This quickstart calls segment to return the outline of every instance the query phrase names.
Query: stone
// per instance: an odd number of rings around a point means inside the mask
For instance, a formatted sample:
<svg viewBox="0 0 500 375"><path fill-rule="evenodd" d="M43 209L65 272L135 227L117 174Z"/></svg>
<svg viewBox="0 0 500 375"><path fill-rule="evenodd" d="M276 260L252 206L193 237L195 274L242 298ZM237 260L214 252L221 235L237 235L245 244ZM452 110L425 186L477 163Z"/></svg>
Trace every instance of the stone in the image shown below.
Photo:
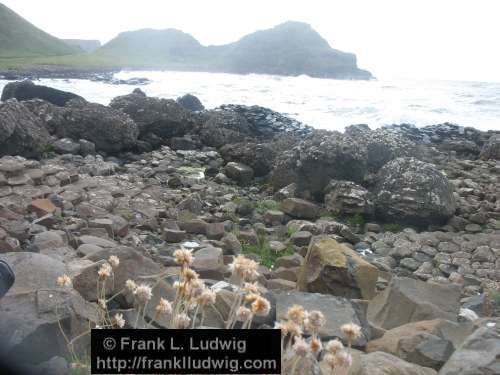
<svg viewBox="0 0 500 375"><path fill-rule="evenodd" d="M3 344L0 348L0 357L9 359L10 363L37 364L50 359L55 356L67 356L67 343L60 328L63 327L65 336L73 338L88 331L89 324L96 324L98 320L96 306L87 302L74 290L70 288L43 288L22 293L12 293L4 297L0 306L0 333ZM90 350L90 337L85 335L75 342L74 350L79 356Z"/></svg>
<svg viewBox="0 0 500 375"><path fill-rule="evenodd" d="M96 263L82 269L73 277L73 286L87 301L96 301L97 276L97 272L103 262L108 260L111 255L116 255L119 259L119 266L113 269L113 282L106 283L106 295L110 296L122 290L125 285L126 280L130 279L138 282L143 278L161 273L164 269L159 264L144 256L132 248L124 246L120 246L112 248L106 248L99 251L92 252L83 258Z"/></svg>
<svg viewBox="0 0 500 375"><path fill-rule="evenodd" d="M222 239L221 240L223 247L224 253L227 254L237 255L241 253L242 251L242 246L240 242L236 236L232 233L226 233Z"/></svg>
<svg viewBox="0 0 500 375"><path fill-rule="evenodd" d="M495 319L494 321L488 322L471 334L453 354L439 372L439 375L491 375L500 373L500 319Z"/></svg>
<svg viewBox="0 0 500 375"><path fill-rule="evenodd" d="M480 158L484 160L490 160L488 159L496 160L500 160L500 135L497 134L490 137L488 141L486 142L481 151Z"/></svg>
<svg viewBox="0 0 500 375"><path fill-rule="evenodd" d="M288 280L276 278L277 279L272 279L268 280L266 285L269 290L289 291L297 289L296 288L296 282L295 282Z"/></svg>
<svg viewBox="0 0 500 375"><path fill-rule="evenodd" d="M232 162L240 163L251 168L255 177L262 177L267 175L272 169L277 150L272 146L274 145L267 143L239 142L237 143L227 144L220 148L219 151L222 157L227 163Z"/></svg>
<svg viewBox="0 0 500 375"><path fill-rule="evenodd" d="M349 375L437 375L437 372L433 369L416 365L405 361L397 357L387 353L379 352L375 352L359 356L359 363L354 363L353 367L349 370Z"/></svg>
<svg viewBox="0 0 500 375"><path fill-rule="evenodd" d="M264 223L274 226L283 224L284 219L284 214L282 211L274 210L267 210L263 216Z"/></svg>
<svg viewBox="0 0 500 375"><path fill-rule="evenodd" d="M202 111L205 109L200 100L195 96L191 94L186 94L176 99L177 103L178 103L186 109L192 111Z"/></svg>
<svg viewBox="0 0 500 375"><path fill-rule="evenodd" d="M370 299L374 297L375 293L375 287L378 277L378 271L376 267L367 262L355 251L344 245L339 243L333 239L327 238L312 243L309 248L299 274L298 285L299 290L313 292L329 294L351 298L357 298Z"/></svg>
<svg viewBox="0 0 500 375"><path fill-rule="evenodd" d="M193 219L191 220L187 220L178 222L179 227L180 229L192 234L201 234L206 235L208 228L208 223L200 219Z"/></svg>
<svg viewBox="0 0 500 375"><path fill-rule="evenodd" d="M302 199L296 198L287 198L281 202L281 210L285 213L292 217L299 219L305 219L307 220L312 219L316 219L319 215L320 210L318 206L311 202Z"/></svg>
<svg viewBox="0 0 500 375"><path fill-rule="evenodd" d="M223 257L223 253L222 249L214 247L207 247L196 251L194 254L194 259L192 267L195 271L199 273L202 278L207 278L217 280L223 280L224 276L223 275L225 269Z"/></svg>
<svg viewBox="0 0 500 375"><path fill-rule="evenodd" d="M275 264L276 267L290 268L293 267L299 267L304 260L304 259L300 254L294 253L293 255L289 255L280 257L276 259Z"/></svg>
<svg viewBox="0 0 500 375"><path fill-rule="evenodd" d="M163 235L166 242L174 243L178 243L183 241L187 238L186 231L174 229L164 228L163 231Z"/></svg>
<svg viewBox="0 0 500 375"><path fill-rule="evenodd" d="M387 288L372 299L368 306L368 317L373 324L385 329L391 329L411 322L441 318L456 322L460 305L459 303L461 291L459 286L454 284L445 285L432 283L428 283L412 279L401 277L393 277L390 282Z"/></svg>
<svg viewBox="0 0 500 375"><path fill-rule="evenodd" d="M360 214L363 215L372 215L374 210L374 205L370 194L368 190L350 181L342 181L332 180L325 189L327 193L324 199L327 210L335 214L348 215Z"/></svg>
<svg viewBox="0 0 500 375"><path fill-rule="evenodd" d="M57 248L65 246L65 242L61 235L54 231L45 231L35 235L33 241L32 240L33 245L39 252L43 250L53 248Z"/></svg>
<svg viewBox="0 0 500 375"><path fill-rule="evenodd" d="M305 231L301 231L294 233L290 238L291 242L295 245L300 247L303 246L308 246L311 240L312 236L313 235L309 232Z"/></svg>
<svg viewBox="0 0 500 375"><path fill-rule="evenodd" d="M456 202L453 193L453 187L446 177L436 167L431 164L420 161L414 158L398 158L388 163L378 172L376 186L374 190L375 196L376 215L380 218L388 221L408 224L425 226L431 224L444 224L456 211Z"/></svg>
<svg viewBox="0 0 500 375"><path fill-rule="evenodd" d="M83 235L78 238L80 244L87 244L94 245L98 246L102 248L112 248L117 246L118 244L113 241L112 241L102 238L90 235Z"/></svg>
<svg viewBox="0 0 500 375"><path fill-rule="evenodd" d="M86 140L87 139L79 139L78 143L80 147L79 149L80 155L85 156L83 157L90 155L95 155L96 153L96 147L94 143Z"/></svg>
<svg viewBox="0 0 500 375"><path fill-rule="evenodd" d="M56 287L57 277L61 276L66 273L66 266L61 262L43 254L28 252L12 252L8 253L0 254L0 259L8 263L14 271L16 278L15 283L8 293L22 293L40 289L50 289Z"/></svg>
<svg viewBox="0 0 500 375"><path fill-rule="evenodd" d="M392 329L385 332L381 338L369 342L366 348L367 352L383 351L394 355L406 361L426 367L430 367L439 370L448 359L456 348L462 343L472 330L471 324L462 324L441 319L430 320L410 323Z"/></svg>
<svg viewBox="0 0 500 375"><path fill-rule="evenodd" d="M278 321L285 318L288 308L296 304L303 306L307 310L320 310L325 316L326 320L326 324L320 329L319 334L323 340L339 338L346 343L340 328L345 323L351 322L360 326L363 334L352 344L357 347L361 347L365 346L371 336L370 329L362 308L356 303L345 298L315 293L307 293L296 291L290 291L286 292L275 292L276 304L276 317Z"/></svg>
<svg viewBox="0 0 500 375"><path fill-rule="evenodd" d="M219 222L215 223L209 223L207 226L206 235L209 239L218 240L222 239L223 236L224 238L225 232L225 226L223 222Z"/></svg>
<svg viewBox="0 0 500 375"><path fill-rule="evenodd" d="M250 184L253 179L254 175L253 169L248 166L241 163L229 162L224 168L224 172L226 176L235 181L240 185L244 186Z"/></svg>
<svg viewBox="0 0 500 375"><path fill-rule="evenodd" d="M5 101L14 98L20 101L24 101L32 99L41 99L57 106L64 106L69 101L73 99L81 99L83 98L73 93L60 90L50 87L35 84L29 80L25 80L21 81L8 83L4 88L1 97L1 101Z"/></svg>
<svg viewBox="0 0 500 375"><path fill-rule="evenodd" d="M60 154L72 154L76 155L80 153L80 144L68 138L62 138L52 143L52 145L55 151L56 152Z"/></svg>

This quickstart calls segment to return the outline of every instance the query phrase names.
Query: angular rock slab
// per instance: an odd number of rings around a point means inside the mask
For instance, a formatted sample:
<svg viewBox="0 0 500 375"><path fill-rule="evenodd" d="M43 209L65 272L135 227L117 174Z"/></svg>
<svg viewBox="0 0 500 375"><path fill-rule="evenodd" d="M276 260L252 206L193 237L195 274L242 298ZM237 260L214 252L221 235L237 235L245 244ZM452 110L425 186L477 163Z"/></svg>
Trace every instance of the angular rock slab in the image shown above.
<svg viewBox="0 0 500 375"><path fill-rule="evenodd" d="M478 329L466 339L463 343L453 354L446 364L440 370L439 375L487 375L500 374L500 319L496 318Z"/></svg>
<svg viewBox="0 0 500 375"><path fill-rule="evenodd" d="M333 239L328 238L317 241L310 246L304 262L301 268L298 281L299 290L320 293L330 294L350 298L357 298L370 299L374 297L375 293L375 287L378 276L378 272L377 268L364 260L357 252L338 242Z"/></svg>
<svg viewBox="0 0 500 375"><path fill-rule="evenodd" d="M316 293L308 293L296 291L290 291L275 293L276 303L276 317L278 321L285 318L288 308L295 304L301 305L307 310L319 310L325 315L326 323L320 330L319 334L323 339L327 339L337 337L345 340L340 328L344 324L353 322L362 328L362 335L352 345L359 347L364 347L370 338L371 334L369 326L364 312L362 306L353 301L340 297Z"/></svg>
<svg viewBox="0 0 500 375"><path fill-rule="evenodd" d="M373 352L373 353L362 355L360 357L359 363L355 362L349 372L349 375L437 375L437 372L433 369L412 364L390 354L381 352Z"/></svg>
<svg viewBox="0 0 500 375"><path fill-rule="evenodd" d="M441 318L452 321L456 321L460 306L459 302L461 293L461 287L455 284L440 284L428 283L408 278L398 277L393 277L388 287L376 296L369 302L368 309L368 319L377 326L386 329L391 329L410 322L435 319Z"/></svg>

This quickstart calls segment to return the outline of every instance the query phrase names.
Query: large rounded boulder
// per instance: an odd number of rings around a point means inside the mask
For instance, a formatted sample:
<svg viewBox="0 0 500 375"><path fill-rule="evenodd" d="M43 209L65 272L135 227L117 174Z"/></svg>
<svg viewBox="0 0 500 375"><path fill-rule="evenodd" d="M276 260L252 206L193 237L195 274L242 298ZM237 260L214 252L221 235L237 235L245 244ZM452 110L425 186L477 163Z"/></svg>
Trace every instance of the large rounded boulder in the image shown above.
<svg viewBox="0 0 500 375"><path fill-rule="evenodd" d="M495 160L500 160L500 134L490 137L489 139L483 147L482 152L481 150L480 158L484 160L492 159Z"/></svg>
<svg viewBox="0 0 500 375"><path fill-rule="evenodd" d="M13 98L22 101L33 99L41 99L58 106L64 106L69 101L73 99L84 99L73 93L64 91L41 85L37 85L28 79L24 81L12 82L7 84L4 88L2 93L1 100L6 101Z"/></svg>
<svg viewBox="0 0 500 375"><path fill-rule="evenodd" d="M21 155L27 157L39 157L50 142L50 136L42 121L38 118L23 104L14 99L0 105L0 156L7 155Z"/></svg>
<svg viewBox="0 0 500 375"><path fill-rule="evenodd" d="M277 190L291 183L296 182L300 191L307 191L317 199L322 199L325 188L332 179L362 182L367 171L367 149L353 138L337 132L316 131L292 150L284 153L277 159L273 171L272 181L274 189Z"/></svg>
<svg viewBox="0 0 500 375"><path fill-rule="evenodd" d="M379 171L374 193L375 199L376 215L380 218L388 221L413 225L423 226L431 224L442 224L455 213L456 205L452 186L447 177L431 164L420 161L414 158L398 158L389 162Z"/></svg>
<svg viewBox="0 0 500 375"><path fill-rule="evenodd" d="M267 175L272 169L274 159L276 155L276 152L272 144L260 143L262 144L241 142L242 143L229 144L222 147L219 151L221 155L226 162L236 162L245 164L251 167L257 177Z"/></svg>
<svg viewBox="0 0 500 375"><path fill-rule="evenodd" d="M139 128L141 138L146 135L154 134L153 135L162 139L167 139L182 136L190 132L197 121L193 113L185 108L174 100L149 97L138 88L130 94L114 98L110 103L110 107L121 111L129 115L135 121Z"/></svg>

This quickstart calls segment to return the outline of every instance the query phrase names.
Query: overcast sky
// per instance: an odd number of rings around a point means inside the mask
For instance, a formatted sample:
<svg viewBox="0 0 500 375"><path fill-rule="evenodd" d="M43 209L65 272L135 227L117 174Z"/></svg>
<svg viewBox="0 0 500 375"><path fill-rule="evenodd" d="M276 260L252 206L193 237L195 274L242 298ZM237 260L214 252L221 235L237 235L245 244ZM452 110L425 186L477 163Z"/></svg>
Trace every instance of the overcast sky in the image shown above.
<svg viewBox="0 0 500 375"><path fill-rule="evenodd" d="M122 31L144 28L177 28L191 34L203 44L221 44L231 42L252 31L271 27L287 20L303 21L311 24L334 48L356 53L359 67L369 70L379 77L429 78L500 81L500 0L494 0L250 0L174 0L0 0L6 5L42 29L60 38L98 39L105 43Z"/></svg>

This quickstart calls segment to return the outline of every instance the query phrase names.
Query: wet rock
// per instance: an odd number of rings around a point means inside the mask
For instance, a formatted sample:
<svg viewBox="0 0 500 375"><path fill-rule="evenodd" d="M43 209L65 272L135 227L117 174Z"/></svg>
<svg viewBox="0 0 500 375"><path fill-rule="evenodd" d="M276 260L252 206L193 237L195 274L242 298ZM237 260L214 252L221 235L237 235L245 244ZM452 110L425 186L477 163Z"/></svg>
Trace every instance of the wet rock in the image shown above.
<svg viewBox="0 0 500 375"><path fill-rule="evenodd" d="M177 103L178 103L186 109L192 111L203 111L205 108L199 99L195 96L191 94L186 94L181 97L177 98Z"/></svg>
<svg viewBox="0 0 500 375"><path fill-rule="evenodd" d="M299 290L320 293L326 293L349 298L356 298L371 299L375 294L375 286L378 276L378 269L364 260L357 252L338 242L333 239L324 239L313 243L310 247L306 256L300 272L298 283Z"/></svg>
<svg viewBox="0 0 500 375"><path fill-rule="evenodd" d="M381 169L377 177L378 182L375 191L376 216L394 222L402 222L417 225L424 225L444 223L455 213L456 205L452 187L447 178L432 165L413 158L399 158L390 162Z"/></svg>
<svg viewBox="0 0 500 375"><path fill-rule="evenodd" d="M407 278L397 277L393 277L387 288L372 299L368 306L368 317L375 325L385 329L389 329L397 327L410 322L440 318L446 319L452 321L456 321L459 309L460 287L454 284L445 285L432 283L427 283Z"/></svg>
<svg viewBox="0 0 500 375"><path fill-rule="evenodd" d="M73 99L84 99L79 96L70 92L68 92L41 85L37 85L28 79L24 81L14 82L9 83L4 87L1 98L1 101L6 101L13 98L22 101L33 99L41 99L58 106L64 106L69 101Z"/></svg>

